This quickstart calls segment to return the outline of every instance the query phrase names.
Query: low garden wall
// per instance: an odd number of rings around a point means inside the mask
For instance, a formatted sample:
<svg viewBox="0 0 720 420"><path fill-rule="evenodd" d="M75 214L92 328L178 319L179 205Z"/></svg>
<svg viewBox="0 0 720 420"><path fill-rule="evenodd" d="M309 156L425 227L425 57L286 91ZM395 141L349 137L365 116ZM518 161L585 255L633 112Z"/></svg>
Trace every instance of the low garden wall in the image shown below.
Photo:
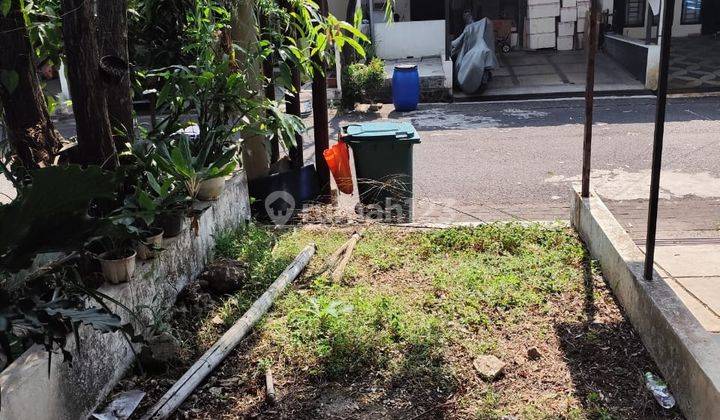
<svg viewBox="0 0 720 420"><path fill-rule="evenodd" d="M603 276L607 281L664 377L684 414L689 419L717 419L720 412L720 365L718 361L718 342L699 323L660 275L656 273L652 281L646 281L643 277L644 255L597 195L593 193L590 198L581 198L578 187L573 191L571 222L586 244L593 258L598 260L602 268Z"/></svg>
<svg viewBox="0 0 720 420"><path fill-rule="evenodd" d="M62 362L62 354L53 354L50 362L46 352L39 346L31 348L0 373L1 403L0 420L29 419L85 419L107 395L131 365L135 356L126 338L119 333L100 334L86 328L81 330L80 349L75 348L73 339L68 339L68 348L73 356L72 365ZM250 218L250 210L246 176L244 172L239 172L226 182L225 192L217 201L200 203L205 208L194 228L188 218L185 229L178 237L163 240L163 249L154 260L140 262L132 280L127 283L103 286L100 291L114 298L130 309L148 307L156 311L173 305L179 292L203 270L214 248L216 235L223 230L237 227ZM151 310L135 311L144 324L152 322ZM124 321L132 321L136 328L141 325L124 310L116 310Z"/></svg>

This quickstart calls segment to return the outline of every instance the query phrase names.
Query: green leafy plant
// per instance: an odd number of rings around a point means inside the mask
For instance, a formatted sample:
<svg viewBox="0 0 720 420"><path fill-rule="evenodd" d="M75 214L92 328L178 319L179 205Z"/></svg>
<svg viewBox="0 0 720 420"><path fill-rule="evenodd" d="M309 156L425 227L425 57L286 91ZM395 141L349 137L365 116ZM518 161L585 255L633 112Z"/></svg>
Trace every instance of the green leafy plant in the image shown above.
<svg viewBox="0 0 720 420"><path fill-rule="evenodd" d="M30 172L31 181L18 190L18 197L9 204L0 205L0 265L11 270L27 267L38 253L67 251L79 248L96 232L107 227L110 222L107 218L90 216L91 204L96 200L113 200L116 196L118 181L115 175L104 171L98 167L83 168L73 165L62 167L50 167Z"/></svg>
<svg viewBox="0 0 720 420"><path fill-rule="evenodd" d="M235 156L236 152L235 146L228 146L223 153L214 160L210 160L211 145L207 145L196 153L192 153L189 139L185 136L181 136L178 141L170 145L163 143L159 145L156 160L160 168L167 173L183 182L185 190L190 197L195 198L199 190L200 183L213 178L226 176L232 173L236 166Z"/></svg>
<svg viewBox="0 0 720 420"><path fill-rule="evenodd" d="M352 64L346 68L344 72L343 91L343 107L350 109L354 108L355 103L365 101L374 102L377 95L384 85L385 77L384 62L378 58L373 58L368 64L362 63L358 63Z"/></svg>

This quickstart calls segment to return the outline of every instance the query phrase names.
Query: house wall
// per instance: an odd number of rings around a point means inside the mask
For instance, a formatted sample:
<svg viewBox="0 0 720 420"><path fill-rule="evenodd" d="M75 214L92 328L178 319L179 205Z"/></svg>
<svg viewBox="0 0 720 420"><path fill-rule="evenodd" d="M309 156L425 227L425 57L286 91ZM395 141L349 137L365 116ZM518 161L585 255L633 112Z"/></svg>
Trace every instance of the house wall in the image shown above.
<svg viewBox="0 0 720 420"><path fill-rule="evenodd" d="M701 32L701 24L687 25L681 24L682 4L682 0L676 0L674 14L672 33L673 37L684 37L694 35L699 35ZM645 39L645 27L635 27L633 28L625 28L623 32L625 36L638 39ZM654 26L652 31L653 37L657 36L658 27ZM665 4L665 0L661 0L661 11Z"/></svg>
<svg viewBox="0 0 720 420"><path fill-rule="evenodd" d="M376 54L382 59L394 59L410 57L425 57L445 55L445 20L434 20L432 21L398 22L389 25L384 23L374 24L373 29Z"/></svg>

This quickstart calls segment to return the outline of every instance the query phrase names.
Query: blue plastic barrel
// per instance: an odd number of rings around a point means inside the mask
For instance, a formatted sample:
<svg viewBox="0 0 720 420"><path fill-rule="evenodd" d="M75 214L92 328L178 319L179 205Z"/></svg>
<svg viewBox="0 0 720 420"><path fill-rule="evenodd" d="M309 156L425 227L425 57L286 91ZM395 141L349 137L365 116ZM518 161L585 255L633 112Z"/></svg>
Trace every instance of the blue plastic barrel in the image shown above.
<svg viewBox="0 0 720 420"><path fill-rule="evenodd" d="M396 111L405 112L417 109L420 93L420 83L417 65L408 64L394 66L392 85L393 103Z"/></svg>

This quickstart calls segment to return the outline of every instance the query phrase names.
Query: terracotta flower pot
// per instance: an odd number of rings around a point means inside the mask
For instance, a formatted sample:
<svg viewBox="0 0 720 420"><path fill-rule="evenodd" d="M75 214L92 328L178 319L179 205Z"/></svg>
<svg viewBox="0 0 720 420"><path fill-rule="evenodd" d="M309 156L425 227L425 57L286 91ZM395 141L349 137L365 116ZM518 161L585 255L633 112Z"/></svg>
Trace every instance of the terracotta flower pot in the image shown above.
<svg viewBox="0 0 720 420"><path fill-rule="evenodd" d="M100 263L103 275L108 282L115 284L126 282L130 280L134 274L136 263L136 251L129 249L124 249L106 252L98 256Z"/></svg>
<svg viewBox="0 0 720 420"><path fill-rule="evenodd" d="M162 240L164 232L162 228L150 228L149 234L141 240L141 243L136 247L137 257L143 260L148 260L154 258L156 254L158 248L162 247Z"/></svg>
<svg viewBox="0 0 720 420"><path fill-rule="evenodd" d="M199 188L197 196L198 199L204 201L213 201L218 199L222 193L224 189L225 183L225 177L217 177L202 181L199 185Z"/></svg>

